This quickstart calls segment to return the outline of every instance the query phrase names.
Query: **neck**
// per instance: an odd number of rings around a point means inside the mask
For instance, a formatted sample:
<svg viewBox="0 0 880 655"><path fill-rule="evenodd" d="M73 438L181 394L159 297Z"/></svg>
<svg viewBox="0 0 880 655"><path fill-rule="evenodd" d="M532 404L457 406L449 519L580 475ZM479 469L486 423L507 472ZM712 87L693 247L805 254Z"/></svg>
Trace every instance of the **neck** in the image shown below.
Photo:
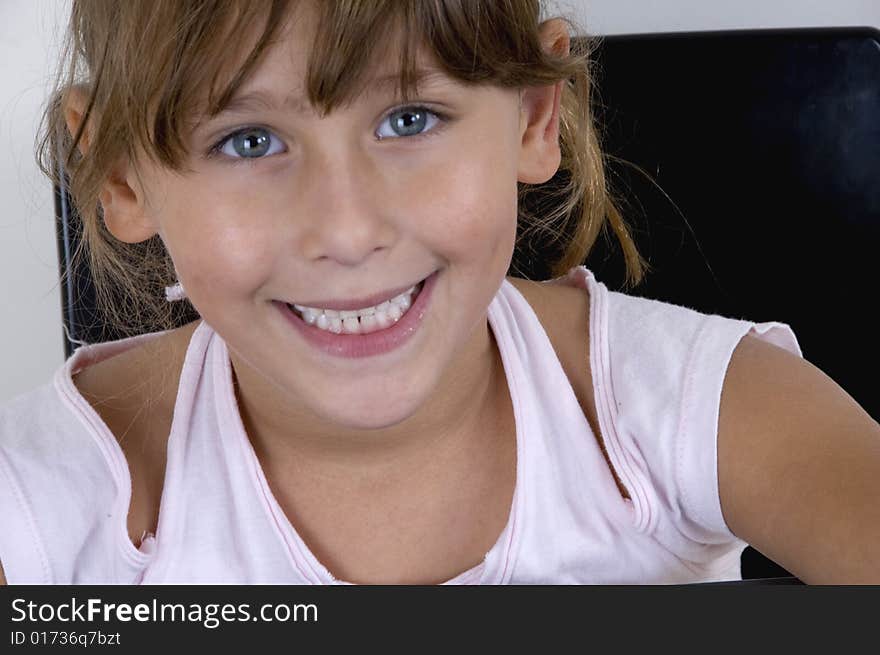
<svg viewBox="0 0 880 655"><path fill-rule="evenodd" d="M355 431L328 424L291 424L289 418L272 411L272 404L266 402L260 386L250 384L252 372L233 365L237 398L243 423L257 455L266 468L309 477L318 476L327 483L333 479L357 484L377 480L389 481L407 476L425 475L428 470L443 470L487 445L476 437L493 439L499 410L508 394L503 366L494 337L486 321L476 332L466 348L448 368L430 399L414 414L400 423L382 430Z"/></svg>

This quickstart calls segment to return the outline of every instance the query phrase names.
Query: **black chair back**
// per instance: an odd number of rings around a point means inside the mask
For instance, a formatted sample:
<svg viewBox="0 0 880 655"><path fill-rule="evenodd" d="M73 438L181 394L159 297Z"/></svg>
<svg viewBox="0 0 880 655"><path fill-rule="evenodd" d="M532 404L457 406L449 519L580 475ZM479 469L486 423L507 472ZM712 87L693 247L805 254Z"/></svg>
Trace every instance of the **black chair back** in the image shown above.
<svg viewBox="0 0 880 655"><path fill-rule="evenodd" d="M625 163L611 162L611 178L628 202L627 218L636 229L636 242L655 270L632 293L727 316L759 321L778 320L791 324L807 359L831 376L874 418L880 420L880 395L876 394L875 367L880 361L880 342L873 317L880 297L876 264L880 249L880 30L865 28L697 33L606 38L598 54L599 119L605 130L605 150L613 157L635 164L653 177L657 186ZM623 284L623 259L602 241L586 263L609 288Z"/></svg>

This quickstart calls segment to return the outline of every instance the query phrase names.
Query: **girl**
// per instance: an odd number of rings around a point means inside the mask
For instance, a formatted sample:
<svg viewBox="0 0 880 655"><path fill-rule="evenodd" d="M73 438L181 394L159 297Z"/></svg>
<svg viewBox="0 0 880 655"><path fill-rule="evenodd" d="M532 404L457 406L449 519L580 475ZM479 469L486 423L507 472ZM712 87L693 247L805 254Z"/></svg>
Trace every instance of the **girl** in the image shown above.
<svg viewBox="0 0 880 655"><path fill-rule="evenodd" d="M494 2L112 1L74 0L66 70L47 116L42 162L49 173L60 153L82 219L89 258L105 311L133 337L79 348L48 385L13 399L0 413L0 555L9 583L686 583L740 578L739 556L748 542L807 583L880 583L880 427L843 390L805 360L788 325L730 319L610 291L581 265L600 231L611 227L624 249L632 283L640 281L645 267L605 190L601 155L590 117L588 53L570 40L569 20L541 20L538 0ZM507 274L542 234L561 245L552 280L536 283ZM536 193L546 200L537 211L527 207Z"/></svg>

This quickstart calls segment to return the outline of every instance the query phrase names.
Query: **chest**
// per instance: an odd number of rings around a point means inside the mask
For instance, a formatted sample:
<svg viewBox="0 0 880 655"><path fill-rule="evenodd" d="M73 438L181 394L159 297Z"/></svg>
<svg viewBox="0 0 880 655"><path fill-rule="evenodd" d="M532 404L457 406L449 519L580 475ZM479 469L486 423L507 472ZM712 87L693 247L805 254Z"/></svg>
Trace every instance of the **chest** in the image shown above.
<svg viewBox="0 0 880 655"><path fill-rule="evenodd" d="M340 496L320 487L303 488L290 483L283 472L264 467L280 506L315 554L338 578L354 580L388 580L395 575L412 580L423 580L427 574L449 578L479 563L506 525L516 481L516 427L508 395L500 401L493 428L498 441L475 460L474 467L448 479L444 489L421 493L417 487L397 496ZM167 440L171 427L178 378L167 378L167 370L180 372L184 350L176 349L176 361L165 361L163 383L168 392L162 403L153 402L156 388L144 383L144 368L119 356L83 371L74 382L117 438L128 463L132 484L132 495L128 518L128 534L137 547L144 532L156 532L165 473ZM624 499L629 497L607 457L597 419L589 357L589 302L584 290L569 288L547 292L528 283L516 285L535 311L547 333ZM353 564L360 561L375 562L369 569L359 569ZM418 562L409 556L415 551L421 554ZM411 566L401 568L400 563L412 560Z"/></svg>

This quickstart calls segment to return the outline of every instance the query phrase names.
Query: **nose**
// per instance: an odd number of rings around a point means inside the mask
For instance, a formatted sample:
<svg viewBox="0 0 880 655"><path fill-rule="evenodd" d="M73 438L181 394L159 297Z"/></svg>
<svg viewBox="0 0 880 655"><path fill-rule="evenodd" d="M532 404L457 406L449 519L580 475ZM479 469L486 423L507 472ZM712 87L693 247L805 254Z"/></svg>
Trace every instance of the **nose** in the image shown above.
<svg viewBox="0 0 880 655"><path fill-rule="evenodd" d="M330 260L349 267L362 263L374 252L390 246L396 232L391 215L383 213L389 208L385 191L386 182L376 162L364 154L353 154L354 148L350 148L336 156L324 155L312 162L313 168L303 191L309 201L303 205L308 208L308 214L302 218L303 228L300 245L302 253L309 261Z"/></svg>

